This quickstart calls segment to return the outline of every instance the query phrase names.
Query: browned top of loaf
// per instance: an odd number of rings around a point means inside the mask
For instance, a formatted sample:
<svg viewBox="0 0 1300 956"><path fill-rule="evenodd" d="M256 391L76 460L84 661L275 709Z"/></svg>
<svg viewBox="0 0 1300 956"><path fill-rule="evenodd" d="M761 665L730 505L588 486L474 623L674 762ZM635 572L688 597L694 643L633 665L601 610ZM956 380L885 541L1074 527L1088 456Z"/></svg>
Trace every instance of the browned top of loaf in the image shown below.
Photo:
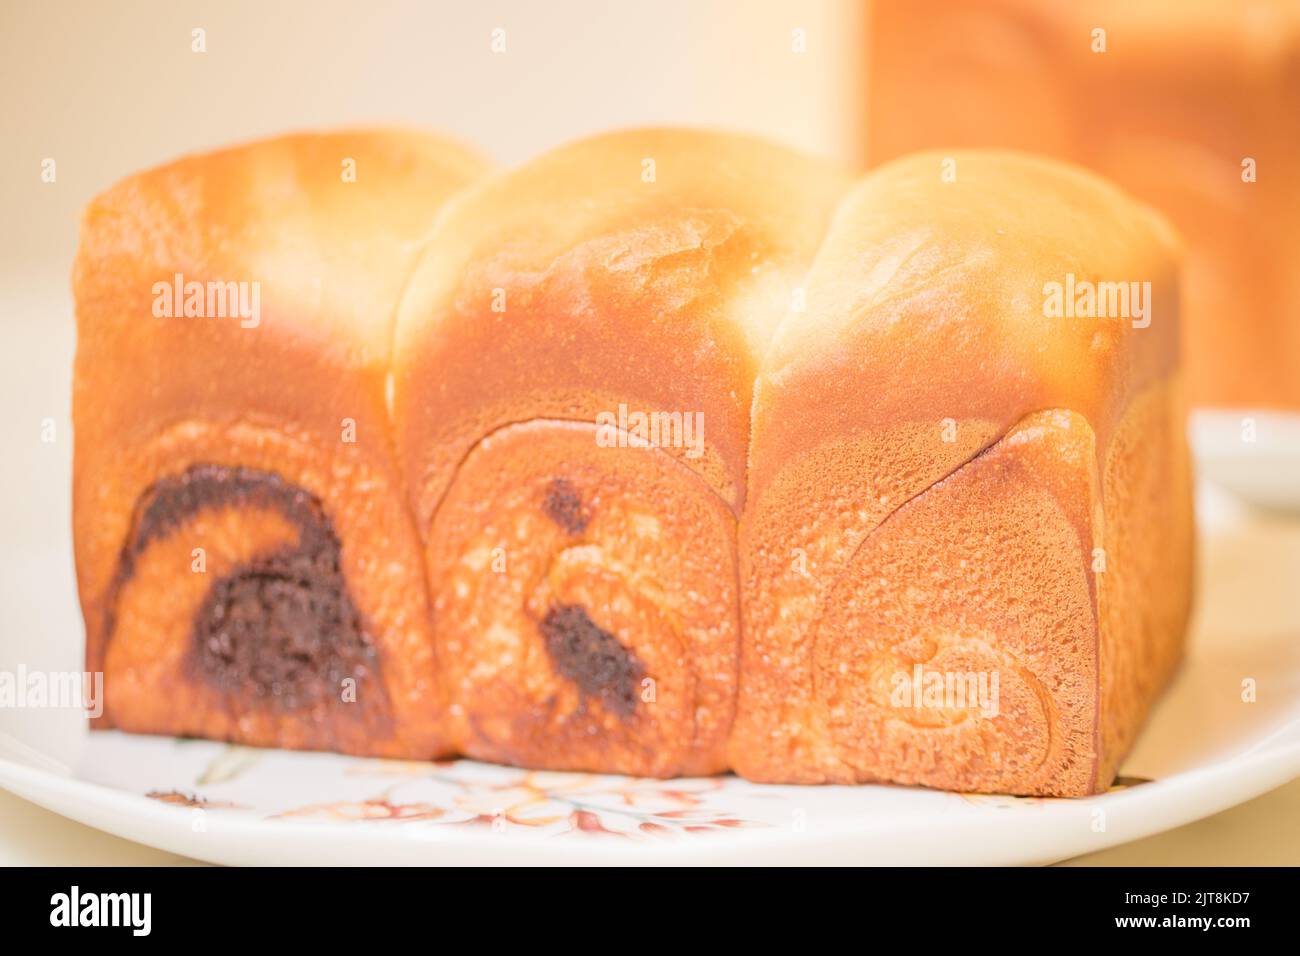
<svg viewBox="0 0 1300 956"><path fill-rule="evenodd" d="M81 333L91 321L107 324L151 316L152 284L181 272L187 281L261 281L263 310L287 317L278 332L306 336L324 347L362 347L371 360L385 361L391 336L392 311L418 245L447 198L487 171L487 163L467 148L442 137L398 128L292 134L186 157L126 178L93 200L84 214L73 284L84 313ZM346 161L354 163L355 182L344 179Z"/></svg>
<svg viewBox="0 0 1300 956"><path fill-rule="evenodd" d="M279 416L303 412L304 396L317 406L332 406L331 395L347 396L361 381L367 393L382 393L389 362L395 305L420 243L446 199L486 171L486 163L464 147L438 136L392 128L289 135L184 158L124 179L94 200L85 212L73 277L78 319L77 387L94 398L78 404L79 428L102 412L104 434L134 422L147 432L155 417L218 414L231 402ZM258 283L261 316L256 328L241 327L239 318L155 317L155 283L172 284L179 273L187 283Z"/></svg>
<svg viewBox="0 0 1300 956"><path fill-rule="evenodd" d="M1160 216L1099 177L1064 163L1012 152L961 150L916 153L885 165L863 178L841 204L806 281L807 308L788 315L775 337L756 384L749 495L754 496L790 459L817 445L871 430L914 424L937 427L946 419L987 422L1003 432L1027 413L1054 407L1084 414L1103 445L1134 393L1178 365L1177 237ZM1046 308L1049 282L1067 289L1070 275L1078 283L1150 283L1149 319L1128 314L1050 315Z"/></svg>
<svg viewBox="0 0 1300 956"><path fill-rule="evenodd" d="M757 365L824 233L833 207L850 182L836 166L751 137L693 130L649 130L615 132L564 146L482 183L453 201L437 229L399 309L396 406L399 444L429 454L407 478L420 492L420 518L426 522L468 445L507 422L543 416L580 420L625 401L632 410L703 412L708 453L699 460L684 460L736 508L743 498L750 395Z"/></svg>

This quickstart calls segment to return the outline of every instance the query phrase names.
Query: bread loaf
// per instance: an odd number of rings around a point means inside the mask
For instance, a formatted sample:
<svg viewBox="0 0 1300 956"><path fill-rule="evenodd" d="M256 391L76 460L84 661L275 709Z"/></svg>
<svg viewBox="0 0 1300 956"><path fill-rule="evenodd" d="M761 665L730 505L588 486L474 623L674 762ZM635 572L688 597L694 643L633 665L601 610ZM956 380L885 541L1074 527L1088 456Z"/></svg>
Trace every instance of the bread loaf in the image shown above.
<svg viewBox="0 0 1300 956"><path fill-rule="evenodd" d="M486 178L482 162L441 141L394 134L293 138L186 161L121 185L91 207L78 260L76 547L90 662L105 669L108 725L273 745L427 757L449 752L530 767L666 776L734 770L757 781L893 781L965 790L1078 796L1107 786L1179 656L1190 596L1191 513L1178 362L1177 240L1157 216L1089 173L1012 153L919 154L854 182L836 167L748 137L654 129L595 137ZM150 284L182 272L196 279L264 277L261 324L150 316ZM336 182L340 154L357 157L357 183ZM356 422L355 441L338 438L344 418ZM206 573L191 571L194 549L204 549ZM370 170L374 192L350 194Z"/></svg>

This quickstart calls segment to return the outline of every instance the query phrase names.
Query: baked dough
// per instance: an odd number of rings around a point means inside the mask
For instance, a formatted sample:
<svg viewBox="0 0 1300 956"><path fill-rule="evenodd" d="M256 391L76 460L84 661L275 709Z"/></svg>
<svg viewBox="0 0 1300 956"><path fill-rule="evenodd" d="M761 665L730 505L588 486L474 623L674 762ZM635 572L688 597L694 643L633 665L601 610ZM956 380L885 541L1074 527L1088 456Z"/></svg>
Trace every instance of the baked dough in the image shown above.
<svg viewBox="0 0 1300 956"><path fill-rule="evenodd" d="M91 205L77 262L75 538L90 669L106 671L105 727L414 758L453 753L536 768L669 776L734 770L754 780L792 783L889 781L968 791L1079 795L1105 789L1179 658L1190 604L1193 519L1178 356L1177 238L1159 216L1088 172L1018 153L959 151L915 154L854 181L837 167L746 136L649 129L585 139L493 176L472 153L437 138L387 131L290 137L185 160L126 181ZM207 309L210 284L231 282L232 316L185 315ZM254 310L239 281L261 282Z"/></svg>
<svg viewBox="0 0 1300 956"><path fill-rule="evenodd" d="M94 201L85 216L74 274L78 329L74 392L74 534L89 670L105 672L106 704L99 726L279 746L425 758L448 751L419 543L392 454L386 399L394 311L422 240L446 199L488 170L474 153L438 137L392 130L289 136L186 159L131 177Z"/></svg>

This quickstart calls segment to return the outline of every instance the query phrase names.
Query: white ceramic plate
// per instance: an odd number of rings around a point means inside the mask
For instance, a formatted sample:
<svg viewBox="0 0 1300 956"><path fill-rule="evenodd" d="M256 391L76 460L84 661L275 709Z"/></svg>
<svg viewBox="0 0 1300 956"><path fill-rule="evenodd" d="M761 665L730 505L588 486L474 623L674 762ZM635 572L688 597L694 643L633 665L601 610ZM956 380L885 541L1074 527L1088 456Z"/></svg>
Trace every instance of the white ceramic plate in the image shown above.
<svg viewBox="0 0 1300 956"><path fill-rule="evenodd" d="M1124 780L1107 795L1079 801L960 795L890 787L806 788L752 785L733 778L670 780L524 772L465 761L435 764L351 760L331 755L252 750L202 742L108 734L94 736L73 774L0 760L0 784L29 800L100 829L176 853L227 864L817 864L1043 864L1096 850L1198 819L1282 784L1300 772L1300 744L1291 733L1262 746L1244 747L1154 781Z"/></svg>
<svg viewBox="0 0 1300 956"><path fill-rule="evenodd" d="M1200 474L1256 505L1281 511L1300 512L1300 414L1242 409L1193 412L1190 418L1189 434L1196 456Z"/></svg>
<svg viewBox="0 0 1300 956"><path fill-rule="evenodd" d="M1211 492L1202 495L1201 602L1188 660L1147 727L1116 788L1094 799L1060 800L960 795L896 787L793 787L753 785L732 777L671 781L522 771L470 762L412 763L240 748L210 742L87 732L77 711L0 711L0 785L68 817L153 846L213 862L249 864L334 863L752 863L1008 864L1052 862L1158 832L1228 808L1300 774L1300 522L1260 517ZM33 617L56 631L64 650L75 656L81 634L73 603L44 604ZM7 568L7 581L40 583L71 572L62 560ZM1252 687L1255 701L1243 701L1243 689Z"/></svg>

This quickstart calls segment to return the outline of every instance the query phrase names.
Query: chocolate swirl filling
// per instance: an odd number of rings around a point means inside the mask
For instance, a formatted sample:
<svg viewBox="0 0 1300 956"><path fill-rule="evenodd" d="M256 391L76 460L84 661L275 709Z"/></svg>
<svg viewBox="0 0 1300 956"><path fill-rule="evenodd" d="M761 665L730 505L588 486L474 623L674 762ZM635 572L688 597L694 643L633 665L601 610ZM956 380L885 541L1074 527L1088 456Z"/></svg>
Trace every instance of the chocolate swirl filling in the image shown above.
<svg viewBox="0 0 1300 956"><path fill-rule="evenodd" d="M345 679L353 679L360 701L365 687L380 694L377 652L360 613L351 600L340 566L340 542L319 500L272 472L199 463L179 475L160 478L140 498L133 530L121 554L107 631L111 640L116 593L134 574L136 560L149 544L170 534L200 511L222 508L276 510L298 529L296 543L258 557L214 582L195 616L185 663L186 675L226 692L246 706L261 706L284 712L298 711L342 699Z"/></svg>
<svg viewBox="0 0 1300 956"><path fill-rule="evenodd" d="M581 605L559 604L549 608L540 625L547 652L560 675L573 682L583 695L598 698L606 709L625 720L635 711L638 701L638 687L645 673L643 665L634 652L624 647L614 635L598 626Z"/></svg>
<svg viewBox="0 0 1300 956"><path fill-rule="evenodd" d="M580 535L587 527L590 517L583 505L580 495L571 482L564 478L555 478L548 485L543 504L544 509L549 518L570 535Z"/></svg>

